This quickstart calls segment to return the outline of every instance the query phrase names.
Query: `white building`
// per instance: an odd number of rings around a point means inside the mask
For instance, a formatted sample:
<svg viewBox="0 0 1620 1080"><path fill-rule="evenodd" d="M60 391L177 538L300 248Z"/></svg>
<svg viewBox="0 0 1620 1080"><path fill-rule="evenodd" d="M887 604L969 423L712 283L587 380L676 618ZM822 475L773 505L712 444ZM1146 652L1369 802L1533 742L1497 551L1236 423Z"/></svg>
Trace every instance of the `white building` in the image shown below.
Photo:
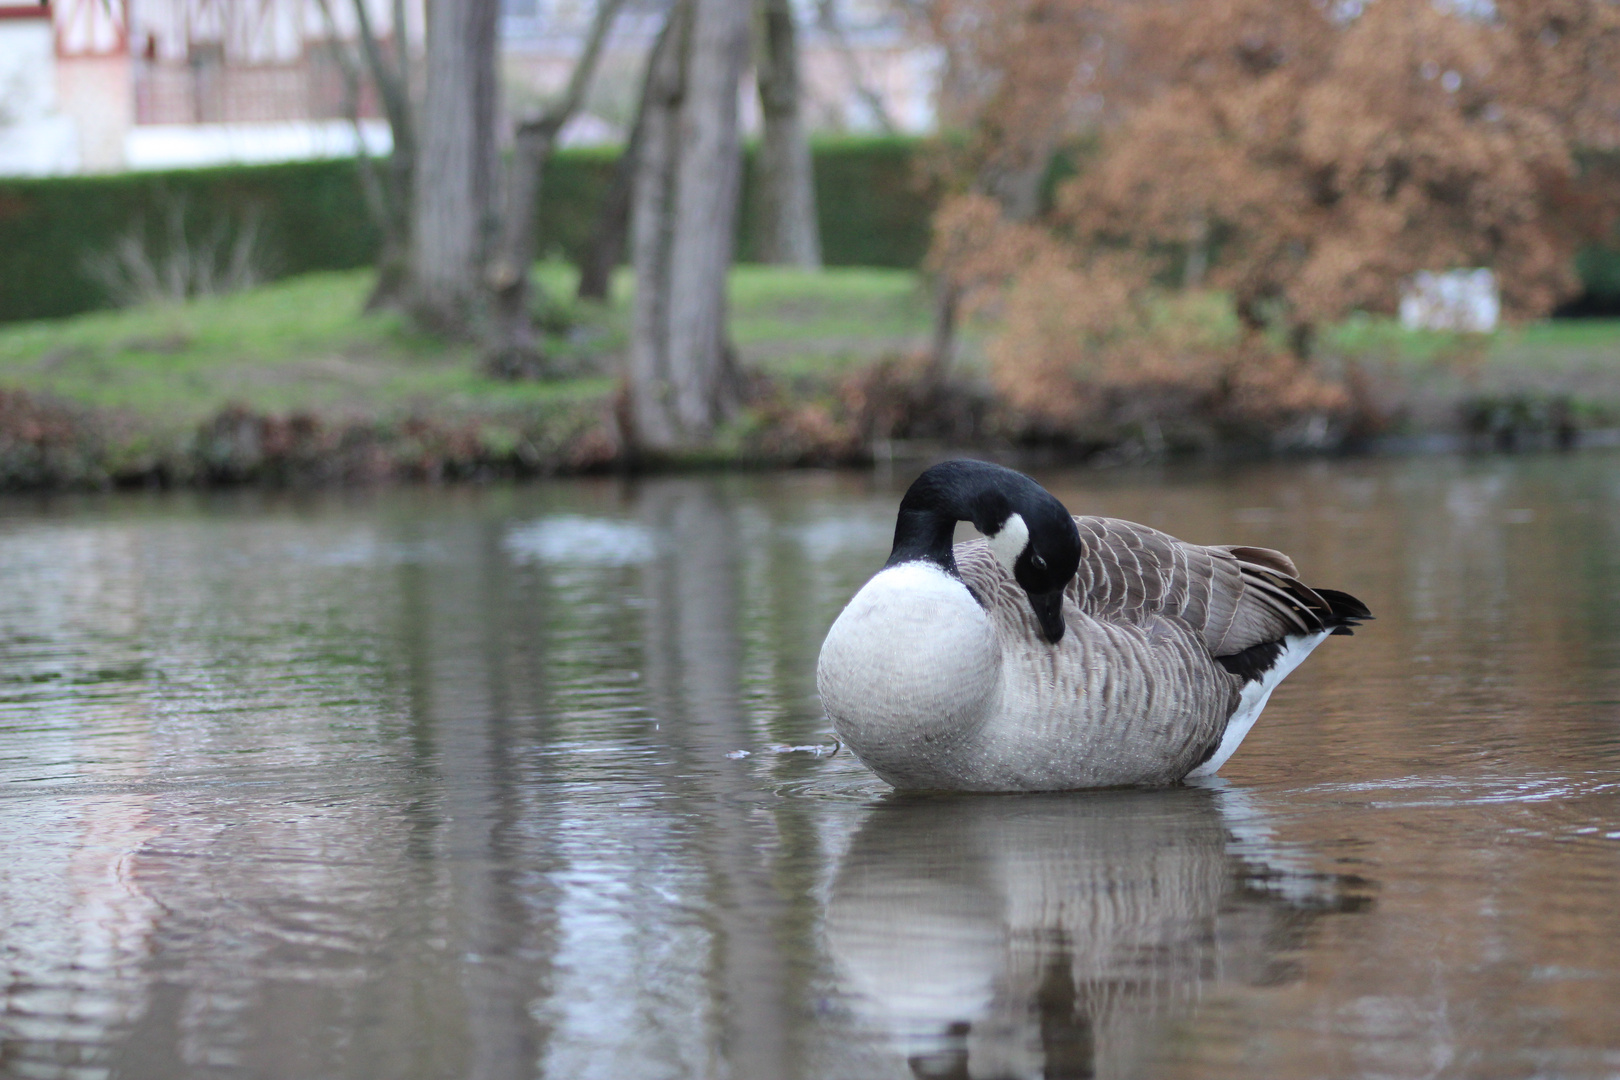
<svg viewBox="0 0 1620 1080"><path fill-rule="evenodd" d="M0 0L0 175L41 175L351 155L357 140L339 48L353 56L359 34L352 0ZM824 2L803 5L805 79L812 125L843 130L877 130L874 100L896 129L916 132L933 127L933 53L917 46L884 0L844 0L835 34L817 16ZM509 105L516 112L563 86L593 11L590 0L506 0L503 22L503 71ZM613 141L622 135L647 49L661 22L665 0L639 0L622 15L601 67L591 115L580 117L565 141ZM404 0L404 27L394 28L394 0L364 0L374 31L389 51L400 41L419 60L422 47L424 0ZM357 104L361 135L372 152L387 152L390 134L372 90L364 85Z"/></svg>
<svg viewBox="0 0 1620 1080"><path fill-rule="evenodd" d="M45 175L78 171L82 158L76 126L60 105L57 86L55 33L49 6L31 4L0 6L0 171L26 175Z"/></svg>
<svg viewBox="0 0 1620 1080"><path fill-rule="evenodd" d="M1407 330L1430 330L1489 333L1497 328L1500 318L1501 303L1495 276L1488 267L1437 272L1419 272L1404 286L1399 304L1399 320Z"/></svg>
<svg viewBox="0 0 1620 1080"><path fill-rule="evenodd" d="M0 174L41 174L209 164L230 161L279 160L355 152L355 127L347 121L345 82L334 57L331 31L319 0L53 0L0 0L0 74L7 104L0 116ZM387 126L375 118L375 104L363 98L359 104L368 143L386 150ZM340 0L330 5L339 41L353 42L356 35L352 2ZM393 32L390 0L366 0L376 30L391 45ZM405 8L416 16L407 33L420 43L421 1L416 0Z"/></svg>

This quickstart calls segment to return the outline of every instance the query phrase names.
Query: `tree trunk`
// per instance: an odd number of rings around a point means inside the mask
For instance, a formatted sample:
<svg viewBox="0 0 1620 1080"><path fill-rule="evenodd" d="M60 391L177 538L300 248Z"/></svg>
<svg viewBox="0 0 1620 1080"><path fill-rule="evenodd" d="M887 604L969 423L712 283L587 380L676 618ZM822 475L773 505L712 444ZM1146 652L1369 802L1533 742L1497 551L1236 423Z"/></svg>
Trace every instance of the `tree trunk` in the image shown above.
<svg viewBox="0 0 1620 1080"><path fill-rule="evenodd" d="M485 351L484 370L493 376L510 379L540 377L547 373L531 315L532 291L530 269L534 260L538 205L544 173L562 129L582 105L608 32L623 0L599 0L587 39L561 98L538 116L519 125L506 172L506 196L499 251L488 267L487 277L491 293L491 327Z"/></svg>
<svg viewBox="0 0 1620 1080"><path fill-rule="evenodd" d="M802 97L797 33L790 0L758 0L756 68L763 123L756 208L756 256L760 262L820 269L821 257L811 154L801 107Z"/></svg>
<svg viewBox="0 0 1620 1080"><path fill-rule="evenodd" d="M412 196L416 163L415 123L408 90L408 41L403 3L396 2L393 14L394 61L387 59L372 25L366 0L352 0L365 69L377 91L390 125L393 147L385 172L366 154L358 117L359 72L342 44L328 0L318 0L328 29L334 52L343 70L357 140L360 173L368 211L381 236L377 279L364 307L368 311L400 304L407 278Z"/></svg>
<svg viewBox="0 0 1620 1080"><path fill-rule="evenodd" d="M416 121L411 105L412 78L406 0L392 0L393 77L386 89L379 85L390 122L393 146L389 162L392 219L380 257L378 279L365 310L403 307L409 280L418 144ZM375 70L384 70L374 36L367 28L367 17L362 11L360 18L372 51L379 57L373 65ZM354 0L358 8L363 8L367 0Z"/></svg>
<svg viewBox="0 0 1620 1080"><path fill-rule="evenodd" d="M947 275L942 274L934 284L934 305L929 362L923 374L923 380L933 391L943 387L954 359L959 293Z"/></svg>
<svg viewBox="0 0 1620 1080"><path fill-rule="evenodd" d="M486 374L505 379L537 378L543 374L543 360L530 310L532 291L530 272L535 247L536 209L543 173L554 149L556 132L543 125L522 125L517 132L507 167L505 209L502 222L503 244L488 268L487 283L490 289L490 328L483 365Z"/></svg>
<svg viewBox="0 0 1620 1080"><path fill-rule="evenodd" d="M672 49L684 47L681 26L685 24L675 5L671 11L649 54L635 116L625 149L616 163L613 175L599 207L581 267L577 295L581 299L607 300L613 272L622 259L630 222L632 197L651 101L657 89L654 76L660 64L670 64L668 54Z"/></svg>
<svg viewBox="0 0 1620 1080"><path fill-rule="evenodd" d="M671 17L683 19L683 48L672 48L652 72L643 143L633 192L633 260L637 279L629 369L634 442L653 453L675 451L707 444L728 407L728 359L724 339L726 274L732 260L740 169L737 94L748 47L749 0L683 0Z"/></svg>
<svg viewBox="0 0 1620 1080"><path fill-rule="evenodd" d="M492 201L495 160L494 125L496 98L496 26L499 0L432 0L427 5L427 47L425 91L421 113L420 150L412 208L412 247L409 258L408 311L422 329L458 338L472 337L477 321L482 269L493 229Z"/></svg>
<svg viewBox="0 0 1620 1080"><path fill-rule="evenodd" d="M1208 268L1209 248L1209 228L1207 218L1202 213L1193 215L1189 223L1186 258L1183 267L1183 276L1182 287L1189 290L1201 288Z"/></svg>
<svg viewBox="0 0 1620 1080"><path fill-rule="evenodd" d="M608 299L613 271L623 259L630 215L631 192L642 138L642 117L639 109L627 143L615 166L609 185L601 200L581 263L576 298L603 301Z"/></svg>

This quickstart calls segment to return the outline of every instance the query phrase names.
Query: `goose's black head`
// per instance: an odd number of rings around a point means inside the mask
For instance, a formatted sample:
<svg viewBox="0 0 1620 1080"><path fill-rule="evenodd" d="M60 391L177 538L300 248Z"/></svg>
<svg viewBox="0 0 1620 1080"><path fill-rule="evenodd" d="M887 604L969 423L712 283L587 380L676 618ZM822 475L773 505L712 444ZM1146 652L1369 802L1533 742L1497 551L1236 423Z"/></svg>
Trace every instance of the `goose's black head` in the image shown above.
<svg viewBox="0 0 1620 1080"><path fill-rule="evenodd" d="M887 566L927 558L953 574L957 573L951 546L956 521L969 520L987 538L994 554L1026 593L1046 638L1055 645L1066 631L1061 612L1063 590L1078 568L1082 545L1073 519L1064 505L1028 476L1000 466L972 460L953 460L929 468L911 485L901 502L893 548Z"/></svg>

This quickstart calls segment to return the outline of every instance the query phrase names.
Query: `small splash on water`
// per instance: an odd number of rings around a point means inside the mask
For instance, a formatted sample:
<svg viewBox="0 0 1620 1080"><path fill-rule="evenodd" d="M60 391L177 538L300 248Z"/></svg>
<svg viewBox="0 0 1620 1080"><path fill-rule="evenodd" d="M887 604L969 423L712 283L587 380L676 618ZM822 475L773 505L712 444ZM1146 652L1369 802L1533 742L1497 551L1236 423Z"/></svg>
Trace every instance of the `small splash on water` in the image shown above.
<svg viewBox="0 0 1620 1080"><path fill-rule="evenodd" d="M787 754L807 754L814 757L831 757L837 754L842 748L840 743L835 742L827 744L812 744L800 745L772 744L763 748L759 753L780 755ZM726 753L728 759L739 760L753 755L755 751L739 749Z"/></svg>

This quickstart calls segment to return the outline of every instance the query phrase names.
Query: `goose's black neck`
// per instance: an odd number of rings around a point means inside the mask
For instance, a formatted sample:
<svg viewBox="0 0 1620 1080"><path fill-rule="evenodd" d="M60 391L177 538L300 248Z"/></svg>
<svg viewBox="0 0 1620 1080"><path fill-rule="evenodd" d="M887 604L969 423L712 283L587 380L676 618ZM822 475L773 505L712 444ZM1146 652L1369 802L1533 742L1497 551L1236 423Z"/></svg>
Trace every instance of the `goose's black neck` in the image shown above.
<svg viewBox="0 0 1620 1080"><path fill-rule="evenodd" d="M1036 486L1026 476L1002 467L978 461L960 460L946 462L928 469L912 484L901 501L893 546L886 567L924 559L934 563L956 576L957 570L952 550L956 522L969 521L986 536L998 532L1013 512L1013 500L1025 486Z"/></svg>

